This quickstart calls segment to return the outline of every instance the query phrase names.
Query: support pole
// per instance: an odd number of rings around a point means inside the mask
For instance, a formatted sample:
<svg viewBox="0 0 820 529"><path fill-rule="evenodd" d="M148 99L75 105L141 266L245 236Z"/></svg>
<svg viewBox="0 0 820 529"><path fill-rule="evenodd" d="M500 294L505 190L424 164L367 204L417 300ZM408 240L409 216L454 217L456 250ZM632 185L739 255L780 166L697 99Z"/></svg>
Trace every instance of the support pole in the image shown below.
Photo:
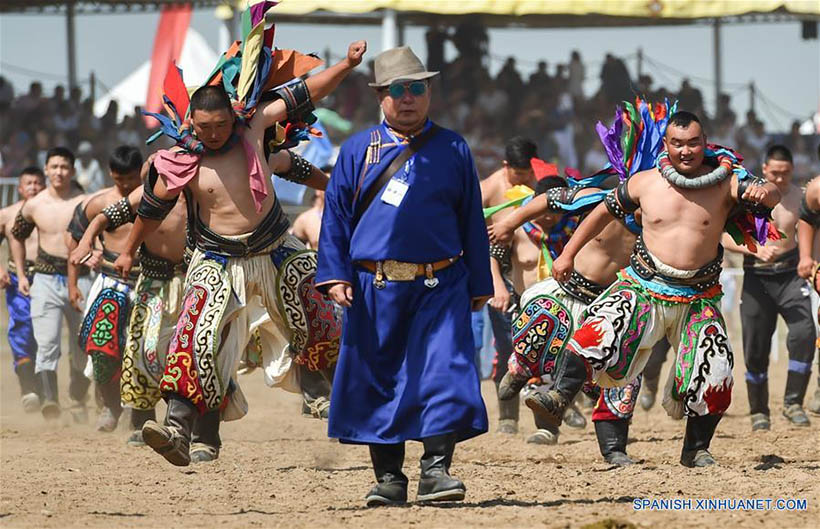
<svg viewBox="0 0 820 529"><path fill-rule="evenodd" d="M89 83L90 90L89 97L92 103L96 100L96 76L93 70L90 72Z"/></svg>
<svg viewBox="0 0 820 529"><path fill-rule="evenodd" d="M749 109L754 113L756 109L755 107L756 99L756 87L754 81L752 80L749 85Z"/></svg>
<svg viewBox="0 0 820 529"><path fill-rule="evenodd" d="M644 59L643 50L640 46L637 51L637 78L640 79L640 78L643 74L643 63Z"/></svg>
<svg viewBox="0 0 820 529"><path fill-rule="evenodd" d="M713 24L713 38L714 68L715 112L719 110L717 106L719 102L722 91L722 75L723 71L722 64L721 22L720 18L715 18Z"/></svg>
<svg viewBox="0 0 820 529"><path fill-rule="evenodd" d="M382 51L397 47L399 38L398 31L396 11L392 9L385 9L383 13L382 22Z"/></svg>
<svg viewBox="0 0 820 529"><path fill-rule="evenodd" d="M76 49L75 14L75 0L69 0L66 4L66 18L67 40L68 68L68 92L77 85Z"/></svg>

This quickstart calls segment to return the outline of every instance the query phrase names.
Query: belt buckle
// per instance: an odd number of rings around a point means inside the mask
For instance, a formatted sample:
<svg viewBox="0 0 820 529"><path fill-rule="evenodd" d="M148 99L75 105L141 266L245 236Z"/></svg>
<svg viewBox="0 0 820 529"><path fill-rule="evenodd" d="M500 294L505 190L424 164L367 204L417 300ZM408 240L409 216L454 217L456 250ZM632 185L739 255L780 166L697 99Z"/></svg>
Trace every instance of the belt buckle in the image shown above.
<svg viewBox="0 0 820 529"><path fill-rule="evenodd" d="M387 260L383 262L383 268L386 278L391 281L414 281L417 275L418 265L411 263L407 263L391 260Z"/></svg>

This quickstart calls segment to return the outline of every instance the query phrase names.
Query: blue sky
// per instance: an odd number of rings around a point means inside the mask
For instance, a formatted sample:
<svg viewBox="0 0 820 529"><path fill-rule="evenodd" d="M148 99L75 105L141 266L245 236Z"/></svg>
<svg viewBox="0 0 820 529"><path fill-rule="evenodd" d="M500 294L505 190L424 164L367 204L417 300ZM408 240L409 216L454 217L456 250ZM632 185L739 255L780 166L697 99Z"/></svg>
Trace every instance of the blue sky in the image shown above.
<svg viewBox="0 0 820 529"><path fill-rule="evenodd" d="M709 108L714 100L711 25L696 24L691 26L665 27L534 29L511 28L490 30L490 51L493 57L492 68L497 71L508 54L516 56L522 74L528 74L542 57L550 63L567 62L571 50L578 49L588 65L586 90L588 94L596 89L600 62L606 52L633 58L640 46L649 59L643 67L659 85L676 88L684 71L701 88ZM759 103L758 113L770 130L784 130L796 116L807 118L820 107L820 40L801 40L799 23L768 24L727 24L723 29L724 90L733 93L733 107L741 117L749 107L747 84L753 80L761 94L774 104ZM78 77L85 80L92 69L105 85L113 86L150 56L158 15L152 14L85 15L77 17ZM65 45L66 26L64 16L40 15L0 15L0 73L12 81L18 93L24 91L33 77L42 80L47 92L57 83L65 83L67 64ZM322 54L327 46L338 56L342 54L350 41L360 38L368 39L371 57L380 50L381 35L379 26L318 26L282 23L277 26L276 45ZM219 23L211 10L197 10L191 22L217 52ZM407 28L406 40L423 58L426 54L424 28ZM636 63L632 58L627 64L634 75ZM48 77L23 71L19 68L46 73Z"/></svg>

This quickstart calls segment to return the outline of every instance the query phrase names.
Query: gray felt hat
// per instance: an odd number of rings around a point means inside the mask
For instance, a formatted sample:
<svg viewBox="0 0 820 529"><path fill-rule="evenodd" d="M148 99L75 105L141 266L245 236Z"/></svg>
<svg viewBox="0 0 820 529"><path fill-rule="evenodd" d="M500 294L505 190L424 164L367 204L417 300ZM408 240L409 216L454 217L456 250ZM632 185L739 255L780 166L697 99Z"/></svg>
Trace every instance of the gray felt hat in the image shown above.
<svg viewBox="0 0 820 529"><path fill-rule="evenodd" d="M375 82L368 83L370 87L379 88L388 86L397 81L412 81L428 79L436 76L439 72L428 72L421 61L409 47L404 46L387 50L376 56L374 62Z"/></svg>

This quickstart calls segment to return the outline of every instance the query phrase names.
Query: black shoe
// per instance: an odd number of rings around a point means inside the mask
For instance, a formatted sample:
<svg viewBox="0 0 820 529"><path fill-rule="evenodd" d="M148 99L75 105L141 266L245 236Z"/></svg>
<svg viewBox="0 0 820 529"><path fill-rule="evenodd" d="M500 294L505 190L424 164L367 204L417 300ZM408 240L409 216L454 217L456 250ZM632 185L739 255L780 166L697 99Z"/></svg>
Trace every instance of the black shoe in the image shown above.
<svg viewBox="0 0 820 529"><path fill-rule="evenodd" d="M594 421L596 436L602 456L608 463L620 466L627 466L635 463L626 454L626 448L628 437L629 419Z"/></svg>
<svg viewBox="0 0 820 529"><path fill-rule="evenodd" d="M375 475L378 483L368 492L365 498L367 507L404 504L407 500L408 478L402 473L405 451L404 443L380 445L373 444L368 445Z"/></svg>
<svg viewBox="0 0 820 529"><path fill-rule="evenodd" d="M192 426L198 414L197 408L188 399L178 398L169 398L165 424L161 425L151 420L146 421L142 429L143 438L146 444L175 466L186 466L190 464L190 442Z"/></svg>
<svg viewBox="0 0 820 529"><path fill-rule="evenodd" d="M406 480L404 481L396 480L398 481L387 481L383 483L379 483L372 488L365 497L366 507L372 507L392 505L399 505L407 503L407 490L408 484Z"/></svg>
<svg viewBox="0 0 820 529"><path fill-rule="evenodd" d="M460 501L464 499L466 491L465 485L459 480L449 475L449 470L455 445L456 435L451 433L423 439L424 453L421 459L421 471L418 488L417 501Z"/></svg>
<svg viewBox="0 0 820 529"><path fill-rule="evenodd" d="M716 462L709 452L708 449L722 415L705 415L688 417L687 422L680 462L683 466L690 467L702 467L716 464Z"/></svg>

